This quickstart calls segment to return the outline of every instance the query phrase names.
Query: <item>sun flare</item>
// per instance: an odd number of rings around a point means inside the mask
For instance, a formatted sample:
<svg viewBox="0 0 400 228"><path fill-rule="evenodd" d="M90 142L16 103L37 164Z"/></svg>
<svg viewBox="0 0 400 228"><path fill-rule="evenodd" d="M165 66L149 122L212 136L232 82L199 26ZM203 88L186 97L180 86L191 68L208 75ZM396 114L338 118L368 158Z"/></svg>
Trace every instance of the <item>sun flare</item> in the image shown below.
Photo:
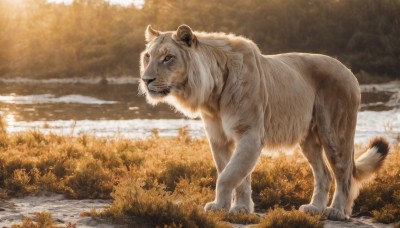
<svg viewBox="0 0 400 228"><path fill-rule="evenodd" d="M25 1L26 0L8 0L8 4L9 3L13 5L20 6L24 5Z"/></svg>
<svg viewBox="0 0 400 228"><path fill-rule="evenodd" d="M5 117L5 119L8 125L14 125L16 120L15 121L15 117L14 113L8 113Z"/></svg>

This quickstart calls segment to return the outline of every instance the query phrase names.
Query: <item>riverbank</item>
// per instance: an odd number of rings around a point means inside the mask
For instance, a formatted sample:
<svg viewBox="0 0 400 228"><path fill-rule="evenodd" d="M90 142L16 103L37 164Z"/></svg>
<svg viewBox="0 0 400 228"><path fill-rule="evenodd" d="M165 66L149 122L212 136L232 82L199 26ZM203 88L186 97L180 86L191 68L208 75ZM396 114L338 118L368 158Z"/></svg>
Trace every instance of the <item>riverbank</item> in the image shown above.
<svg viewBox="0 0 400 228"><path fill-rule="evenodd" d="M253 174L253 196L256 206L256 212L267 216L263 217L252 215L230 215L225 213L205 214L201 210L205 203L213 199L216 179L216 172L207 140L203 138L192 138L183 128L177 137L169 138L158 137L156 130L150 138L142 140L130 140L122 137L109 139L95 137L90 135L72 136L64 136L30 131L13 134L1 133L0 142L0 178L1 194L4 205L12 199L35 195L50 194L61 194L68 199L81 200L110 200L108 209L92 211L82 208L86 216L91 216L112 226L138 224L152 226L161 225L196 224L200 226L231 226L228 224L269 224L268 220L277 222L276 214L289 217L286 222L306 222L317 226L321 224L320 218L296 213L292 210L309 201L312 193L312 173L298 149L292 155L262 156ZM400 221L399 203L400 179L398 168L400 164L400 147L392 144L391 152L385 164L375 179L364 188L355 204L353 222L362 220L362 216L371 216L373 221L391 224ZM61 220L54 214L54 224L62 224L75 223L80 220ZM42 209L51 213L50 206L43 206ZM364 146L357 146L356 150L362 151ZM1 217L0 224L5 223L6 219Z"/></svg>

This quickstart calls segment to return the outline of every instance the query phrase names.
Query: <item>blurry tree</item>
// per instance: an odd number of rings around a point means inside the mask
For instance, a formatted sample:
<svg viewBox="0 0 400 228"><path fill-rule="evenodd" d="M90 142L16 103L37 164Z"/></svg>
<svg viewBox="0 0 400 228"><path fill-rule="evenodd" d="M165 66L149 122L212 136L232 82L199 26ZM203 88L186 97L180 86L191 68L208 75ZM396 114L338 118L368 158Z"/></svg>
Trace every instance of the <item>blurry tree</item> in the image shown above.
<svg viewBox="0 0 400 228"><path fill-rule="evenodd" d="M45 0L23 0L21 5L12 0L0 0L0 76L60 77L102 75L138 75L139 52L144 48L144 29L149 24L160 30L173 30L183 23L190 25L194 30L233 33L246 36L258 44L264 54L272 54L284 52L313 52L331 55L344 62L356 73L362 71L375 75L384 75L400 79L400 0L253 0L249 1L237 0L145 0L143 7L139 9L132 5L125 7L111 4L106 0L74 0L72 4L61 4L49 3Z"/></svg>

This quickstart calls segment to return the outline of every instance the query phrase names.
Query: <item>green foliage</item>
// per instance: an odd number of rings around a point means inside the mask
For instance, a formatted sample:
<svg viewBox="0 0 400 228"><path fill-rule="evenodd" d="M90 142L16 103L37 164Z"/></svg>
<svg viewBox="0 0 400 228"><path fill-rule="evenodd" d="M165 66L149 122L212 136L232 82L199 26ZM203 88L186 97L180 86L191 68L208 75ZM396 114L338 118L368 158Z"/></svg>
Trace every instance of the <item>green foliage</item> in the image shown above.
<svg viewBox="0 0 400 228"><path fill-rule="evenodd" d="M266 216L261 222L260 227L265 228L290 228L294 227L311 228L322 228L323 226L319 220L319 216L313 216L300 212L297 210L286 211L281 208L276 208L273 210L269 210Z"/></svg>
<svg viewBox="0 0 400 228"><path fill-rule="evenodd" d="M322 53L337 57L356 73L364 71L371 75L400 77L399 59L400 51L400 20L398 16L400 8L400 0L366 0L362 1L344 0L286 0L282 1L266 0L243 1L239 0L224 0L220 1L208 0L201 1L195 0L178 1L172 0L146 0L141 10L132 5L127 7L109 4L106 0L76 0L71 4L56 4L43 1L24 1L23 7L18 7L9 0L0 2L0 76L57 77L101 75L138 75L139 52L144 48L144 30L148 23L161 30L173 30L183 23L188 24L196 30L232 33L249 37L257 43L264 54L271 54L296 51Z"/></svg>

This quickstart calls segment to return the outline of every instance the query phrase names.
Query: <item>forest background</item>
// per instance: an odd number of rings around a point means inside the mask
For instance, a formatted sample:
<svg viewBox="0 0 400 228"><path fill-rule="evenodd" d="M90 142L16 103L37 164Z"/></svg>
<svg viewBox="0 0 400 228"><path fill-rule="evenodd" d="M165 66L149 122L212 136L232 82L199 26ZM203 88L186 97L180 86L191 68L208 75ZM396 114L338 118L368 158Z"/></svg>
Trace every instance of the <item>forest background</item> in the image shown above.
<svg viewBox="0 0 400 228"><path fill-rule="evenodd" d="M150 24L157 30L174 30L183 22L198 31L234 33L252 39L259 47L264 54L274 54L286 52L309 52L326 54L337 58L349 67L358 77L363 82L400 79L400 0L253 0L249 1L237 0L145 0L140 9L134 5L126 6L111 4L104 0L76 0L71 4L63 4L49 3L45 0L23 0L13 1L1 0L0 5L0 77L21 77L44 78L96 76L138 76L139 56L145 45L144 36L145 27Z"/></svg>

